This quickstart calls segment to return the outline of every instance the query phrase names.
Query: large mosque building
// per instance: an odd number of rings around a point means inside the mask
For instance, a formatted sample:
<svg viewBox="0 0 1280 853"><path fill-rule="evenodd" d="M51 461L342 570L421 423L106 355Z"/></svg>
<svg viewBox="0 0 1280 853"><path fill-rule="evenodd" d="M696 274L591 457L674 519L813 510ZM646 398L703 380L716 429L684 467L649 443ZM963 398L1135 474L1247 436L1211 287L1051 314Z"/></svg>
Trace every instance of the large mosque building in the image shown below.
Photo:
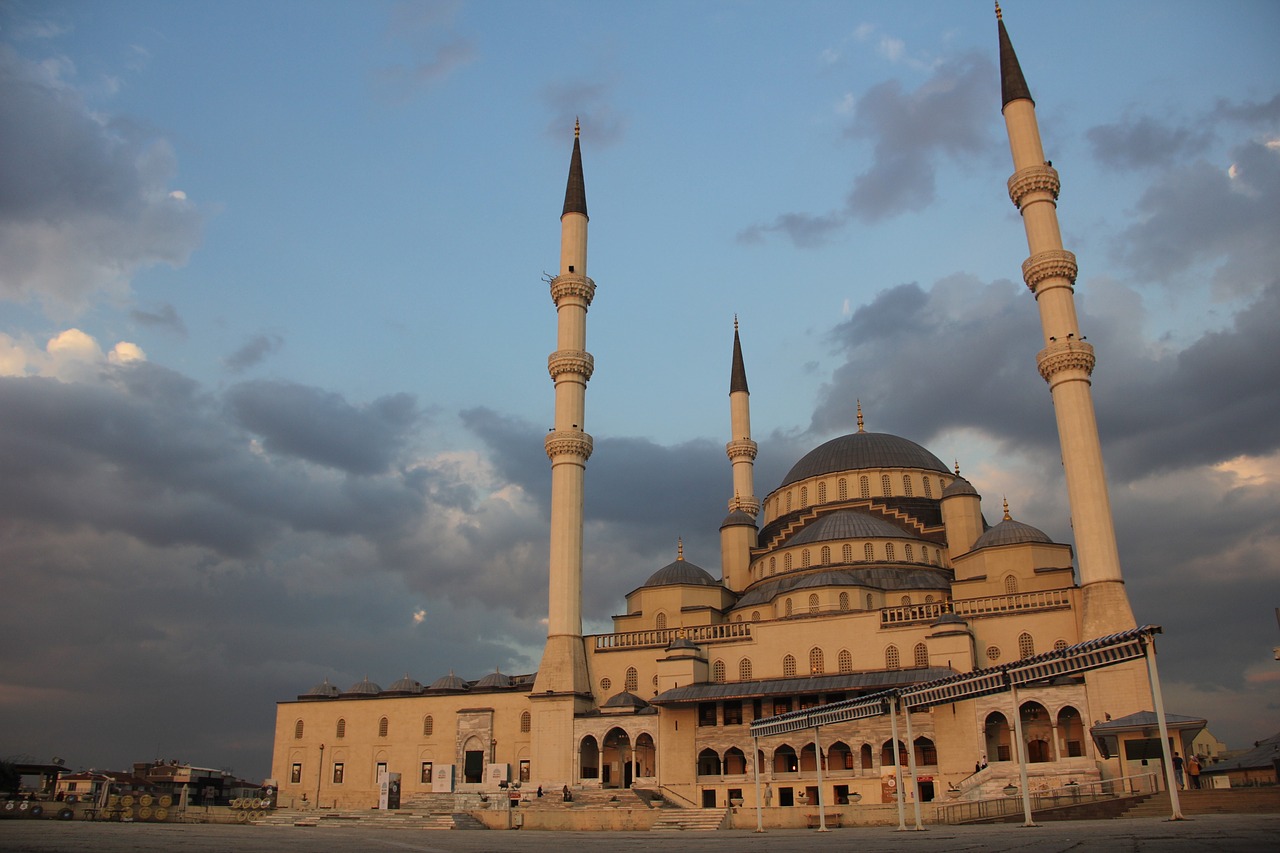
<svg viewBox="0 0 1280 853"><path fill-rule="evenodd" d="M717 573L694 564L678 549L673 562L638 578L609 634L582 634L583 483L593 442L583 425L593 362L585 347L587 314L597 286L587 274L588 218L580 142L576 130L563 212L559 273L549 282L559 330L548 364L555 391L555 423L544 444L551 466L548 638L537 673L513 676L495 672L473 681L448 673L425 685L407 676L384 689L366 679L344 690L327 682L278 706L272 765L282 802L366 808L378 801L380 773L399 774L402 802L447 792L493 791L501 779L550 790L645 787L687 807L721 807L733 801L787 807L821 800L831 804L890 801L895 765L913 765L910 787L924 802L958 789L971 798L997 790L1017 775L1017 731L1036 785L1122 775L1132 769L1097 748L1095 723L1151 709L1152 695L1140 663L1054 679L1020 690L1016 711L1007 694L968 699L910 714L911 739L896 738L885 716L827 726L818 744L810 730L753 739L749 724L763 718L1007 663L1136 627L1122 580L1091 395L1094 350L1080 335L1074 307L1075 257L1063 248L1055 212L1060 178L1044 156L1031 97L1002 20L998 25L1004 113L1014 167L1008 190L1025 223L1029 252L1022 271L1041 315L1044 345L1035 363L1051 389L1072 516L1074 550L1000 508L985 512L977 487L910 439L865 430L860 408L857 432L832 439L803 456L763 498L757 497L746 361L736 326L730 360L727 514L720 528L721 556Z"/></svg>

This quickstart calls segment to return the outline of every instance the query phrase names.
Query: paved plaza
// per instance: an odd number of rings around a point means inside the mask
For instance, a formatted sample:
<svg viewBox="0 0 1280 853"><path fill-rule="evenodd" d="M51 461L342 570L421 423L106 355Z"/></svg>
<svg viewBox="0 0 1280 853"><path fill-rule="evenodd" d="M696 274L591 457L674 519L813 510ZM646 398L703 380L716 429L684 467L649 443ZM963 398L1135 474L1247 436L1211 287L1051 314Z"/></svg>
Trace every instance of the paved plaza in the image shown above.
<svg viewBox="0 0 1280 853"><path fill-rule="evenodd" d="M357 853L361 851L416 851L428 853L561 853L574 849L607 849L612 853L677 848L683 853L754 853L841 851L909 853L913 851L1007 851L1019 853L1058 853L1088 851L1175 853L1209 850L1242 853L1276 850L1280 832L1280 815L1211 815L1178 822L1156 819L1053 822L1036 827L1009 825L952 827L935 826L919 831L890 828L850 828L821 833L805 830L774 830L761 834L744 831L692 833L622 832L430 831L313 827L269 827L187 824L132 824L14 820L0 821L0 851L7 853L250 853Z"/></svg>

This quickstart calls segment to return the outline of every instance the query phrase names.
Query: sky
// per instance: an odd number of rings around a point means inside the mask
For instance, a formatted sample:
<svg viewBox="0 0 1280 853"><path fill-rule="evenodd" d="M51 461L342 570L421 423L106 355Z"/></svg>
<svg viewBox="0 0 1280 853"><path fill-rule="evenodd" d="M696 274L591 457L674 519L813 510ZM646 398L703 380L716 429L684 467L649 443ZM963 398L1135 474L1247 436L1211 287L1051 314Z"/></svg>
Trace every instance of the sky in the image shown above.
<svg viewBox="0 0 1280 853"><path fill-rule="evenodd" d="M588 389L584 609L587 631L608 631L625 595L677 554L719 575L718 528L731 495L727 399L734 316L741 324L762 498L809 448L853 429L860 400L869 430L906 436L962 467L994 524L1006 497L1015 518L1072 541L1050 397L1035 368L1040 321L1019 271L1028 246L1005 185L1012 168L1000 110L995 19L989 2L321 2L0 0L0 644L0 753L112 770L158 757L267 777L276 705L319 684L534 672L545 632L550 470L541 444L554 406L545 357L556 347L555 313L544 277L558 266L559 224L575 119L581 119L595 296L586 337L597 367ZM1139 622L1162 625L1159 662L1167 711L1202 717L1233 748L1275 733L1280 715L1280 379L1280 4L1148 0L1060 3L1008 0L1003 11L1063 187L1058 209L1065 245L1078 256L1081 329L1098 351L1093 388L1126 584Z"/></svg>

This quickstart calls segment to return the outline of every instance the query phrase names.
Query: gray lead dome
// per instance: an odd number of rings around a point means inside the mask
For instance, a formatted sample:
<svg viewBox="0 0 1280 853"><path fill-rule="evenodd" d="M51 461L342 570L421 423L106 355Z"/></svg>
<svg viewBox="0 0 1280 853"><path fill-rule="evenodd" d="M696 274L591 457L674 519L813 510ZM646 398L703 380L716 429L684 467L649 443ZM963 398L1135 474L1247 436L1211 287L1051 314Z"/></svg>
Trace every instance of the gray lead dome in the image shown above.
<svg viewBox="0 0 1280 853"><path fill-rule="evenodd" d="M824 474L862 469L899 468L925 469L947 474L951 471L933 454L913 441L889 434L858 432L833 439L812 450L798 461L783 480L779 488L795 482Z"/></svg>

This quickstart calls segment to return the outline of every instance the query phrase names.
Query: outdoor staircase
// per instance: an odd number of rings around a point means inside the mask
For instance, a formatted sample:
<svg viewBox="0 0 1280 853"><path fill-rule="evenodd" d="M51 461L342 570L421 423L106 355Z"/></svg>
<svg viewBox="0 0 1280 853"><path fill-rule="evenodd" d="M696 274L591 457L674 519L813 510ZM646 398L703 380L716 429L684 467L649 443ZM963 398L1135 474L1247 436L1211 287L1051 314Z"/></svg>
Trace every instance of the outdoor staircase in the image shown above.
<svg viewBox="0 0 1280 853"><path fill-rule="evenodd" d="M672 831L715 831L721 829L729 814L728 809L685 809L673 808L664 810L662 814L651 827L651 831L659 832Z"/></svg>
<svg viewBox="0 0 1280 853"><path fill-rule="evenodd" d="M1189 817L1198 815L1280 813L1280 787L1255 788L1201 789L1179 792L1179 803L1183 815ZM1119 816L1126 818L1147 818L1158 817L1169 818L1173 812L1168 791L1142 798Z"/></svg>
<svg viewBox="0 0 1280 853"><path fill-rule="evenodd" d="M397 829L430 830L472 830L487 829L484 825L466 812L426 812L414 810L382 810L350 811L328 810L294 810L278 809L252 823L259 826L310 826L329 827L352 826Z"/></svg>

